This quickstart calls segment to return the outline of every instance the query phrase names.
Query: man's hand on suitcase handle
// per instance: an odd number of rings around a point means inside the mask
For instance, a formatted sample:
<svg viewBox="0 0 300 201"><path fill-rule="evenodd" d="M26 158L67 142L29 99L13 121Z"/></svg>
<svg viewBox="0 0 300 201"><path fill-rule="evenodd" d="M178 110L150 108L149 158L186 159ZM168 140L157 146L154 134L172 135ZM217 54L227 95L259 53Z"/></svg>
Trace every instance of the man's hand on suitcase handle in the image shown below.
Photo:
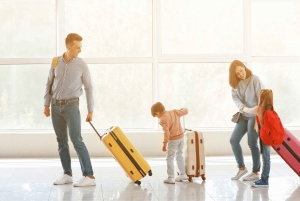
<svg viewBox="0 0 300 201"><path fill-rule="evenodd" d="M89 112L86 118L86 122L92 121L93 112Z"/></svg>

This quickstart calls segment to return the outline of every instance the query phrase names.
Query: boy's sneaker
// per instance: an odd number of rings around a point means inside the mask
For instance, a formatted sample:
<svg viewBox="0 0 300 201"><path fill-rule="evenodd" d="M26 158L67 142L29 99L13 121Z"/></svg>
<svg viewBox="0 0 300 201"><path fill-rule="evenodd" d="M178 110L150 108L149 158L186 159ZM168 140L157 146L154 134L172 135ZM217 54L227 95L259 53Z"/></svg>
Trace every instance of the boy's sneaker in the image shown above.
<svg viewBox="0 0 300 201"><path fill-rule="evenodd" d="M184 175L180 175L177 177L176 177L175 181L178 182L180 182L184 180L188 180L189 179L187 175L185 173Z"/></svg>
<svg viewBox="0 0 300 201"><path fill-rule="evenodd" d="M73 178L70 176L66 174L62 174L64 175L60 176L60 178L56 180L53 184L56 185L60 185L64 184L73 183Z"/></svg>
<svg viewBox="0 0 300 201"><path fill-rule="evenodd" d="M174 178L171 178L169 177L162 182L170 184L175 184L175 182Z"/></svg>
<svg viewBox="0 0 300 201"><path fill-rule="evenodd" d="M252 183L251 184L252 187L257 187L255 188L260 187L269 187L269 184L267 180L266 182L260 179L260 180L257 181Z"/></svg>
<svg viewBox="0 0 300 201"><path fill-rule="evenodd" d="M78 187L91 186L95 186L96 184L96 183L95 179L92 179L87 176L82 176L84 177L80 177L82 178L74 184L74 187Z"/></svg>
<svg viewBox="0 0 300 201"><path fill-rule="evenodd" d="M260 177L259 174L257 175L252 172L250 173L244 177L243 176L243 181L250 181L255 180L255 181L259 180Z"/></svg>
<svg viewBox="0 0 300 201"><path fill-rule="evenodd" d="M235 175L237 176L232 177L231 180L238 180L239 179L248 172L247 168L243 169L245 170L239 170L237 174Z"/></svg>

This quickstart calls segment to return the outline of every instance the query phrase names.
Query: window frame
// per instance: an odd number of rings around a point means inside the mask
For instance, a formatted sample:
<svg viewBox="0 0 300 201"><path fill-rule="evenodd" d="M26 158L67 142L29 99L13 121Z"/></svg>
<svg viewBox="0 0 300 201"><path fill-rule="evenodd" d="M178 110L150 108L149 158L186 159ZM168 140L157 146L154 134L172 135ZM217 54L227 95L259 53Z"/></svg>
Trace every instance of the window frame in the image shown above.
<svg viewBox="0 0 300 201"><path fill-rule="evenodd" d="M276 62L283 63L300 63L300 56L281 56L283 57L275 56L263 57L251 55L251 3L264 1L273 2L273 0L243 0L243 54L192 54L186 55L166 54L162 54L161 10L161 0L152 0L152 57L113 57L91 58L84 58L87 64L117 64L140 63L152 63L152 99L153 103L157 102L159 89L158 82L158 67L160 63L216 63L214 62L223 63L228 63L235 59L241 60L243 62L251 69L253 63L272 63ZM64 21L65 23L64 14L64 0L56 0L56 48L57 46L56 55L62 55L65 50L64 42L66 33L65 32ZM12 65L35 64L50 64L52 59L53 58L0 58L0 65ZM153 118L153 130L157 130L160 129L157 118ZM230 130L233 128L221 128L217 127L210 129L217 130ZM295 2L297 0L275 0L276 1L284 2L291 1ZM300 130L300 125L296 128ZM131 128L130 130L135 130L135 128ZM195 128L199 130L203 128ZM28 130L23 131L28 133ZM229 86L227 90L230 90Z"/></svg>

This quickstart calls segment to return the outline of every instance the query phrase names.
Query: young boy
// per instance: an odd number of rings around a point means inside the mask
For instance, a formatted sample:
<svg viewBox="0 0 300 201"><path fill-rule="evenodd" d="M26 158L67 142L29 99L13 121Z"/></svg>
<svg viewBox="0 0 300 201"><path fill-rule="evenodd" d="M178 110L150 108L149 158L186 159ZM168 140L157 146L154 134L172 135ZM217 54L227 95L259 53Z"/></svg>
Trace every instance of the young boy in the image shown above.
<svg viewBox="0 0 300 201"><path fill-rule="evenodd" d="M183 180L187 180L188 178L186 174L184 161L183 157L183 153L184 137L183 130L180 123L180 117L187 114L188 110L185 108L178 110L174 110L166 111L162 103L158 102L151 107L151 112L152 116L160 119L159 123L162 127L164 134L163 148L162 149L164 152L167 151L167 168L168 178L164 180L164 183L174 184L176 180L178 182ZM175 156L180 173L180 175L174 180L174 160ZM168 144L168 150L166 147Z"/></svg>

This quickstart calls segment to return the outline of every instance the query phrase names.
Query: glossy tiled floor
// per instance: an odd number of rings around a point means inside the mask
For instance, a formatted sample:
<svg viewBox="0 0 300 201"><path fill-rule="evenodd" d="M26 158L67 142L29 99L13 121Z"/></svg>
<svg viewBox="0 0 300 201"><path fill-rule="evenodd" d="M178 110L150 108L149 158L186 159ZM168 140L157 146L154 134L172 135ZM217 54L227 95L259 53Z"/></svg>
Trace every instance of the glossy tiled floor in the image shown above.
<svg viewBox="0 0 300 201"><path fill-rule="evenodd" d="M166 178L166 163L164 158L147 158L153 172L153 177L147 176L142 180L141 186L133 184L125 175L117 163L112 158L92 158L95 176L97 181L97 186L93 187L74 187L71 185L52 185L53 180L62 173L59 159L0 159L0 200L6 201L13 200L21 201L22 200L93 200L138 200L142 201L149 200L172 200L184 201L195 200L199 201L206 200L212 201L241 200L257 201L262 200L295 201L300 200L300 179L284 162L278 155L272 155L271 159L272 163L269 188L254 188L249 186L250 182L236 181L230 180L230 177L236 174L235 162L233 156L225 157L206 157L206 182L197 177L193 182L176 182L176 184L165 184L161 181ZM81 175L78 159L72 159L74 179L79 179ZM251 158L248 156L245 157L247 168L251 170Z"/></svg>

